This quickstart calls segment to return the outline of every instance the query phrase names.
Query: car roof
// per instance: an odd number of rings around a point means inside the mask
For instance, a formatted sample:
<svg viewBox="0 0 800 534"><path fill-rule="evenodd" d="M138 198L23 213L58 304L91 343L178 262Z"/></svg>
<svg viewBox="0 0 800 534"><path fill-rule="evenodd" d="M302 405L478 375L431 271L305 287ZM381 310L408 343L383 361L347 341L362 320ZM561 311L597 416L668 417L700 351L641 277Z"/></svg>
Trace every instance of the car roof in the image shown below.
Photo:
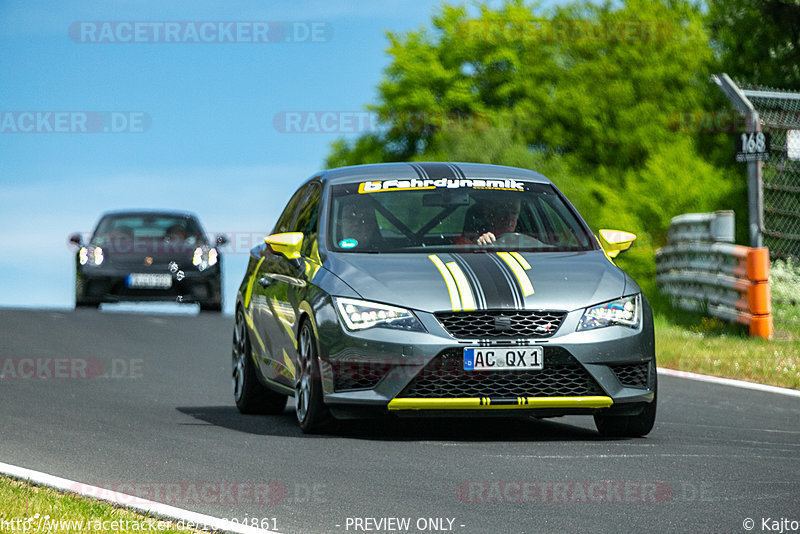
<svg viewBox="0 0 800 534"><path fill-rule="evenodd" d="M324 171L314 176L324 175L331 185L349 183L364 180L387 179L434 179L447 177L455 179L508 178L553 185L551 181L540 173L526 169L505 166L473 163L449 162L403 162L360 165L337 168Z"/></svg>
<svg viewBox="0 0 800 534"><path fill-rule="evenodd" d="M113 216L117 217L122 216L171 216L197 219L197 216L191 212L174 210L158 210L136 209L134 210L114 210L105 212L101 215L101 219L108 216Z"/></svg>

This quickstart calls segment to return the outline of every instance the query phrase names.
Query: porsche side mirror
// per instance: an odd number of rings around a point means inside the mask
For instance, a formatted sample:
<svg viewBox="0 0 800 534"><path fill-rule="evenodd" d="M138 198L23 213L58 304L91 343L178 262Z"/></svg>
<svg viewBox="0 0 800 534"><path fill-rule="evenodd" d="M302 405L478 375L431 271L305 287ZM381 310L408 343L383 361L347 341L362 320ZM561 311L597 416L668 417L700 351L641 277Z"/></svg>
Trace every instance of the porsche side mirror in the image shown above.
<svg viewBox="0 0 800 534"><path fill-rule="evenodd" d="M621 253L627 251L631 246L633 242L637 237L635 234L619 230L605 229L599 230L599 239L601 246L608 257L613 258L617 257Z"/></svg>
<svg viewBox="0 0 800 534"><path fill-rule="evenodd" d="M303 234L300 232L288 232L269 235L264 240L273 252L280 254L290 260L295 260L301 257L300 251L303 240Z"/></svg>
<svg viewBox="0 0 800 534"><path fill-rule="evenodd" d="M80 233L74 233L69 236L68 241L70 243L75 245L79 247L81 247L83 243L82 241L82 237Z"/></svg>
<svg viewBox="0 0 800 534"><path fill-rule="evenodd" d="M228 237L226 235L222 234L218 234L216 237L216 246L220 247L226 245L229 241Z"/></svg>

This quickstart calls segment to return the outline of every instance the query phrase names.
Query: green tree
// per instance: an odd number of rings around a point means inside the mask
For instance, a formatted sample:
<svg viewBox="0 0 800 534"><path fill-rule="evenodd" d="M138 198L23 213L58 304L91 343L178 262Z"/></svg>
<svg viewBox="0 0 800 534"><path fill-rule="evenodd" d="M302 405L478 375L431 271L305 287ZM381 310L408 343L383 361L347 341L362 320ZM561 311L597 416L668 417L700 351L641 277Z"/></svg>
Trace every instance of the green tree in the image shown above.
<svg viewBox="0 0 800 534"><path fill-rule="evenodd" d="M709 0L708 23L719 58L719 69L744 82L790 90L800 90L800 3L796 0Z"/></svg>
<svg viewBox="0 0 800 534"><path fill-rule="evenodd" d="M370 107L385 122L386 132L335 143L327 164L334 165L407 160L475 161L531 168L551 178L576 205L594 228L613 227L634 231L640 236L636 247L621 260L649 293L654 293L654 249L664 244L669 219L679 213L719 209L735 194L730 169L720 170L701 157L699 136L674 128L676 116L721 102L717 88L709 82L714 56L700 7L685 0L629 0L601 5L583 1L551 9L509 0L499 8L444 5L432 21L432 28L388 36L391 61L378 88L379 100ZM704 140L703 144L715 148L720 142Z"/></svg>

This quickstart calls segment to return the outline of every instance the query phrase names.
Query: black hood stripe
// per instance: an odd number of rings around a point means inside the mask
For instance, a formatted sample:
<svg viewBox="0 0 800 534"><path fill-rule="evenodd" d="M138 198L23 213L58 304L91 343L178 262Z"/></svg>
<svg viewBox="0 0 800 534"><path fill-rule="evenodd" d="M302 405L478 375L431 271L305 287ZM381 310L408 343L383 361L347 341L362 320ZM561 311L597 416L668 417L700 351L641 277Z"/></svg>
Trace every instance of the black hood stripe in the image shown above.
<svg viewBox="0 0 800 534"><path fill-rule="evenodd" d="M419 165L428 177L435 179L441 178L456 179L457 175L449 165L444 163L420 163Z"/></svg>
<svg viewBox="0 0 800 534"><path fill-rule="evenodd" d="M463 254L459 256L468 266L477 279L484 302L484 308L489 309L512 308L516 306L516 293L512 286L506 278L505 270L499 269L489 253L478 253L474 254Z"/></svg>
<svg viewBox="0 0 800 534"><path fill-rule="evenodd" d="M487 308L485 295L477 277L473 270L460 254L450 254L453 259L461 268L469 282L476 302L477 309L485 309Z"/></svg>
<svg viewBox="0 0 800 534"><path fill-rule="evenodd" d="M451 168L462 178L466 179L466 176L462 169L459 166L454 164L450 164Z"/></svg>
<svg viewBox="0 0 800 534"><path fill-rule="evenodd" d="M488 255L501 271L512 292L514 301L514 307L518 309L524 308L524 297L521 289L515 278L513 271L495 254L491 253Z"/></svg>
<svg viewBox="0 0 800 534"><path fill-rule="evenodd" d="M416 165L412 163L409 163L409 166L414 170L417 175L419 179L423 179L427 177L424 174L423 170Z"/></svg>

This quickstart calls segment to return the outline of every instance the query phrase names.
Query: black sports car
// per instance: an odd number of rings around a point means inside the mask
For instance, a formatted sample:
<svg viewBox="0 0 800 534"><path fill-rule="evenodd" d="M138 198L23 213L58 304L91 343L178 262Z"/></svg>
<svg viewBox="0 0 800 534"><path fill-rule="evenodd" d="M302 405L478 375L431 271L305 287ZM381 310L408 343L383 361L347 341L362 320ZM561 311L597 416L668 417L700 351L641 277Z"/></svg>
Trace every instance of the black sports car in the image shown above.
<svg viewBox="0 0 800 534"><path fill-rule="evenodd" d="M629 247L636 236L622 231L601 230L597 238L563 194L545 177L529 170L477 164L399 163L341 168L318 173L297 189L265 242L251 250L249 265L237 294L232 356L233 391L236 404L243 413L280 413L293 394L297 418L304 432L329 430L334 419L391 413L400 416L445 415L519 415L543 417L591 413L601 434L619 436L642 436L650 431L655 420L657 383L651 308L635 281L612 262L612 258Z"/></svg>
<svg viewBox="0 0 800 534"><path fill-rule="evenodd" d="M97 225L89 242L84 244L80 233L71 235L69 241L79 247L75 257L76 269L75 302L77 307L95 307L104 302L133 301L169 301L199 303L202 310L222 311L221 270L221 255L218 248L228 242L225 236L217 236L214 244L209 243L199 222L193 214L182 212L139 211L119 211L104 214Z"/></svg>

